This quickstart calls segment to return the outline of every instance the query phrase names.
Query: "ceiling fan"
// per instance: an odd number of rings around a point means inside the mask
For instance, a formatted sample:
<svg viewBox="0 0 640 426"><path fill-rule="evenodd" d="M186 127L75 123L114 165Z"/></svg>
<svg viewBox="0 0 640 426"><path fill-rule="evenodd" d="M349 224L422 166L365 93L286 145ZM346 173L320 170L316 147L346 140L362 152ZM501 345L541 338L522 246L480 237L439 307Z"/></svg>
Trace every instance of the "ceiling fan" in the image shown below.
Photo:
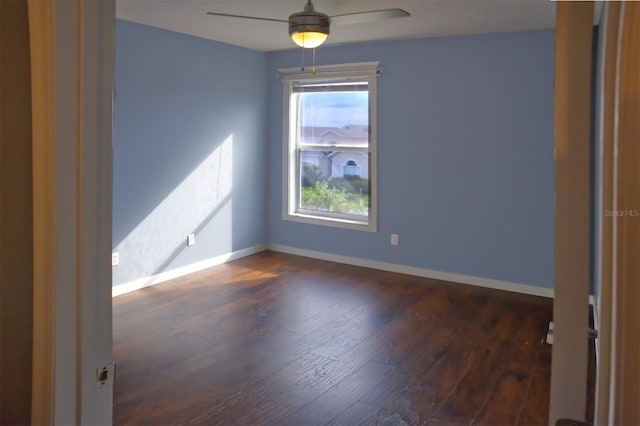
<svg viewBox="0 0 640 426"><path fill-rule="evenodd" d="M403 9L395 8L358 12L331 16L320 12L316 11L311 0L307 0L303 11L291 14L287 20L212 12L206 12L209 15L288 23L289 27L289 33L294 43L303 48L309 48L313 49L321 45L327 39L330 29L330 25L344 25L360 23L374 22L391 18L407 17L411 15Z"/></svg>

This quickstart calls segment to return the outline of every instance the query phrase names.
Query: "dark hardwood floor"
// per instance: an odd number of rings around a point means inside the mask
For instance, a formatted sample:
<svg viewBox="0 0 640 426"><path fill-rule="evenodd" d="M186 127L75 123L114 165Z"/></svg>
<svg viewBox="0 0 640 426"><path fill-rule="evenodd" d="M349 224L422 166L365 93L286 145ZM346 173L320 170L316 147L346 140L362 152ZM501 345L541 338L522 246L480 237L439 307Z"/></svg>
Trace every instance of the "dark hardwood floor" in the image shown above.
<svg viewBox="0 0 640 426"><path fill-rule="evenodd" d="M459 424L524 425L547 424L551 347L543 342L552 312L552 300L268 252L264 252L183 278L114 298L114 349L117 366L114 401L114 424L185 424L340 425L363 424Z"/></svg>

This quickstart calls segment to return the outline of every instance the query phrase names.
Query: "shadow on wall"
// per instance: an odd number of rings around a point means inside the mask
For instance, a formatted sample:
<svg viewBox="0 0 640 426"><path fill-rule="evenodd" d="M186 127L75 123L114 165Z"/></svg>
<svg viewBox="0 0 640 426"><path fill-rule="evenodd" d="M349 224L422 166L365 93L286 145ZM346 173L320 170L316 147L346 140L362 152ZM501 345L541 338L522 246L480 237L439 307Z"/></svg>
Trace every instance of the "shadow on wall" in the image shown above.
<svg viewBox="0 0 640 426"><path fill-rule="evenodd" d="M215 251L222 253L231 252L233 248L232 224L233 158L234 135L230 134L223 142L212 144L217 147L180 183L132 230L115 246L114 251L126 253L127 258L136 260L121 263L118 272L119 276L132 278L148 277L167 270L186 248L186 235L192 233L199 235L213 222L220 223L215 228Z"/></svg>

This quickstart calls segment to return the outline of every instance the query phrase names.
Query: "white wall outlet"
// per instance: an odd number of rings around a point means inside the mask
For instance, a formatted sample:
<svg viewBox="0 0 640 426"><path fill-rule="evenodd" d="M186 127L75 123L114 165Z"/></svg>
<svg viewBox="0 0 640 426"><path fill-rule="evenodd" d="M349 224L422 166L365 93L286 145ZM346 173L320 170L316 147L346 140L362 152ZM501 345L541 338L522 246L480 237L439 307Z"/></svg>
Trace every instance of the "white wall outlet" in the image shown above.
<svg viewBox="0 0 640 426"><path fill-rule="evenodd" d="M187 246L191 246L195 245L195 234L192 233L187 235Z"/></svg>
<svg viewBox="0 0 640 426"><path fill-rule="evenodd" d="M397 234L391 234L390 244L393 246L398 246L399 244L399 235Z"/></svg>
<svg viewBox="0 0 640 426"><path fill-rule="evenodd" d="M112 266L117 266L119 263L119 253L117 252L113 252L112 255Z"/></svg>

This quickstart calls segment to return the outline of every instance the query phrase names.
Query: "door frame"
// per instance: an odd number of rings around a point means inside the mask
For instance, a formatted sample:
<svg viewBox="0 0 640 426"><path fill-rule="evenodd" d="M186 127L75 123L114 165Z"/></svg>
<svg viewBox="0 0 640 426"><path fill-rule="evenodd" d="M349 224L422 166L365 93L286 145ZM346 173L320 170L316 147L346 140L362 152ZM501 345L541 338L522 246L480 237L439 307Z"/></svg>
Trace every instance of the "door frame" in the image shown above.
<svg viewBox="0 0 640 426"><path fill-rule="evenodd" d="M96 370L112 362L111 288L112 172L111 140L115 33L115 4L113 0L100 1L80 0L54 1L28 0L32 77L34 212L34 337L32 396L32 423L37 424L111 424L113 390L111 381L100 387L97 383Z"/></svg>
<svg viewBox="0 0 640 426"><path fill-rule="evenodd" d="M598 287L600 295L600 327L598 355L600 361L597 374L595 424L640 424L640 368L637 361L640 356L640 266L638 262L640 255L640 47L640 4L632 2L610 2L605 4L600 57L600 90L598 149L601 154L602 175L600 180L601 210L597 212L601 225L599 266Z"/></svg>
<svg viewBox="0 0 640 426"><path fill-rule="evenodd" d="M590 268L590 238L591 188L590 184L591 162L591 75L594 4L590 2L557 2L556 7L554 110L555 118L554 154L555 160L554 286L552 365L549 412L549 423L554 424L561 418L585 421L588 360L588 323Z"/></svg>

